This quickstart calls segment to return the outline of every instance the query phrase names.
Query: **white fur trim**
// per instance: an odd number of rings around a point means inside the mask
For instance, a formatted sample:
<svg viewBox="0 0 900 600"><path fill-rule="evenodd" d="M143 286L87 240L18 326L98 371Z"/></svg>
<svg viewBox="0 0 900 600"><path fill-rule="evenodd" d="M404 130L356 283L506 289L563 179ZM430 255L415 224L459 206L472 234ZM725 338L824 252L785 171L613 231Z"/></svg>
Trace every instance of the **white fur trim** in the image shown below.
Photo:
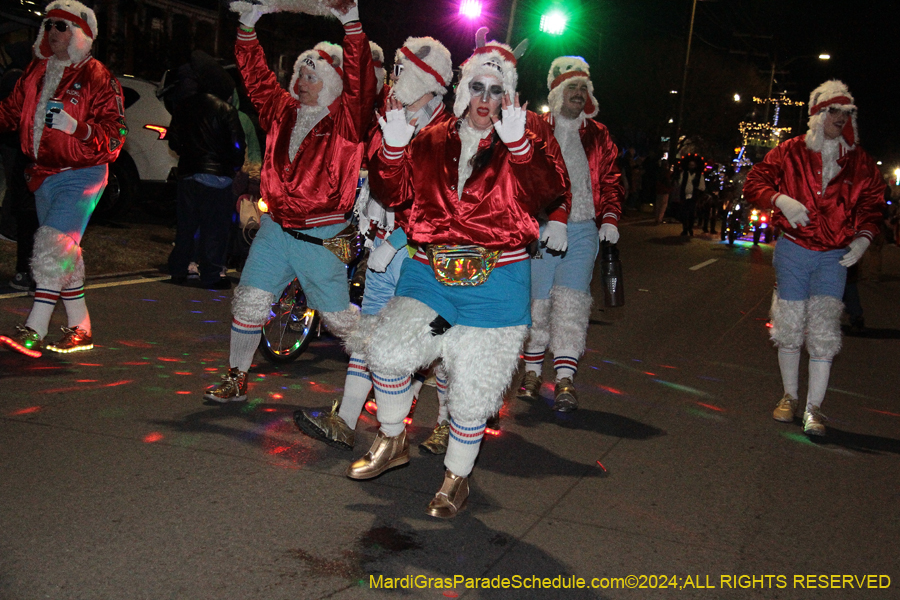
<svg viewBox="0 0 900 600"><path fill-rule="evenodd" d="M806 323L807 301L788 301L779 298L774 291L770 315L772 326L770 330L770 337L776 347L783 348L787 350L799 350L803 344Z"/></svg>
<svg viewBox="0 0 900 600"><path fill-rule="evenodd" d="M384 67L384 51L378 44L372 41L368 41L372 55L373 61L379 62L383 65L380 67L374 65L374 71L376 79L376 91L379 95L383 88L385 80L386 71Z"/></svg>
<svg viewBox="0 0 900 600"><path fill-rule="evenodd" d="M35 281L39 287L55 290L61 290L66 283L75 275L81 256L81 249L79 245L72 237L65 233L49 226L40 226L35 234L31 266ZM83 263L81 263L80 277L84 277Z"/></svg>
<svg viewBox="0 0 900 600"><path fill-rule="evenodd" d="M846 84L838 80L829 80L819 86L811 92L808 106L808 110L817 105L839 96L847 96L850 100L850 104L835 104L830 106L850 111L854 136L853 146L848 146L842 135L841 137L842 145L847 149L851 148L859 143L859 138L857 124L857 108L855 101ZM824 126L826 115L826 110L821 110L810 116L808 122L808 129L805 140L807 147L816 152L821 152L825 141L824 132Z"/></svg>
<svg viewBox="0 0 900 600"><path fill-rule="evenodd" d="M840 320L844 307L842 300L829 296L812 296L808 301L807 349L811 357L823 359L831 359L838 354L841 348L842 339L840 327Z"/></svg>
<svg viewBox="0 0 900 600"><path fill-rule="evenodd" d="M313 49L305 51L299 55L294 65L292 78L288 90L293 98L299 100L294 91L295 85L298 80L301 66L309 59L310 63L319 77L324 81L324 86L318 96L318 106L328 107L339 97L343 89L343 79L333 67L343 68L343 50L341 46L328 42L321 42L315 45ZM319 54L320 50L329 55L333 62L333 66Z"/></svg>
<svg viewBox="0 0 900 600"><path fill-rule="evenodd" d="M270 12L286 12L303 13L313 15L331 17L335 16L331 12L327 0L259 0L255 2L237 1L231 2L229 6L230 10L239 14L250 10L252 4L262 4L271 8Z"/></svg>
<svg viewBox="0 0 900 600"><path fill-rule="evenodd" d="M243 285L239 285L234 292L232 302L232 315L237 320L248 325L262 325L268 320L274 296L270 293L258 288Z"/></svg>
<svg viewBox="0 0 900 600"><path fill-rule="evenodd" d="M378 315L379 321L371 337L366 358L370 371L384 377L402 377L434 362L440 355L443 335L433 336L430 324L438 315L435 311L420 301L406 297L393 297Z"/></svg>
<svg viewBox="0 0 900 600"><path fill-rule="evenodd" d="M531 353L542 352L547 348L550 338L550 321L551 299L532 299L531 304L531 316L532 324L530 330L528 339L525 346L525 350Z"/></svg>
<svg viewBox="0 0 900 600"><path fill-rule="evenodd" d="M99 34L97 19L94 11L76 0L58 0L49 4L45 9L45 15L55 9L64 10L78 16L86 22L91 31L92 39L79 27L74 25L72 21L61 19L69 23L72 34L68 49L69 57L73 64L77 64L86 58L90 53L93 41ZM37 38L34 44L34 50L36 57L44 59L50 58L52 54L42 51L41 46L47 33L44 29L45 18L40 25Z"/></svg>
<svg viewBox="0 0 900 600"><path fill-rule="evenodd" d="M552 302L550 348L554 356L570 356L580 358L584 351L592 301L590 294L562 286L553 286L550 293Z"/></svg>
<svg viewBox="0 0 900 600"><path fill-rule="evenodd" d="M334 335L344 341L352 334L357 327L360 315L358 308L351 304L348 308L342 311L332 312L321 312L321 317L327 329Z"/></svg>
<svg viewBox="0 0 900 600"><path fill-rule="evenodd" d="M360 314L356 328L346 337L345 348L350 355L356 354L365 355L372 335L378 323L378 319L377 315Z"/></svg>
<svg viewBox="0 0 900 600"><path fill-rule="evenodd" d="M440 97L447 93L447 88L432 75L421 69L398 49L395 54L395 62L402 62L404 69L399 78L394 84L391 92L394 97L406 106L414 103L427 93L432 93ZM440 42L433 38L427 37L411 37L407 39L403 46L418 57L443 78L444 82L449 84L453 75L451 54L447 48Z"/></svg>
<svg viewBox="0 0 900 600"><path fill-rule="evenodd" d="M484 53L474 54L461 65L459 84L456 89L456 98L454 104L454 114L461 118L468 108L471 97L469 89L469 84L472 80L481 75L499 77L502 82L504 91L512 97L515 96L517 85L517 72L515 64L505 59L501 53L496 51L492 51ZM512 53L512 49L508 45L494 41L486 43L485 48L495 47L502 48Z"/></svg>

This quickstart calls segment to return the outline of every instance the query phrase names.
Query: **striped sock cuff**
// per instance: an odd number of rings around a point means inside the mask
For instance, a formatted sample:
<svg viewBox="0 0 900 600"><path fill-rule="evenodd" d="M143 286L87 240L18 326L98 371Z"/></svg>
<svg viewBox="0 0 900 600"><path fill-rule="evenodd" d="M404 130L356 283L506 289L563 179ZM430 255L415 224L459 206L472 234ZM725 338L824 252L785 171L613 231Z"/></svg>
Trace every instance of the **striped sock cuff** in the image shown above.
<svg viewBox="0 0 900 600"><path fill-rule="evenodd" d="M351 358L348 367L347 374L349 375L356 376L371 381L370 374L365 360L357 358Z"/></svg>
<svg viewBox="0 0 900 600"><path fill-rule="evenodd" d="M62 291L60 295L64 301L75 300L84 298L84 285L74 288L69 288Z"/></svg>
<svg viewBox="0 0 900 600"><path fill-rule="evenodd" d="M574 376L578 369L578 360L576 357L566 356L558 356L554 358L554 368L556 371L558 379L560 376L564 377L568 375L574 378Z"/></svg>
<svg viewBox="0 0 900 600"><path fill-rule="evenodd" d="M381 377L372 372L371 376L374 388L379 393L391 395L399 395L407 393L411 391L411 376L407 376L396 378Z"/></svg>
<svg viewBox="0 0 900 600"><path fill-rule="evenodd" d="M35 295L35 302L46 304L55 305L60 297L60 291L43 288L36 288Z"/></svg>
<svg viewBox="0 0 900 600"><path fill-rule="evenodd" d="M542 365L544 361L545 357L545 351L539 352L523 352L524 361L526 364L537 365Z"/></svg>
<svg viewBox="0 0 900 600"><path fill-rule="evenodd" d="M450 423L450 437L460 443L468 445L476 444L480 443L484 435L486 426L485 423L472 427L464 427L455 422L451 416Z"/></svg>
<svg viewBox="0 0 900 600"><path fill-rule="evenodd" d="M447 379L443 379L437 376L435 377L436 387L439 393L447 393L448 384Z"/></svg>
<svg viewBox="0 0 900 600"><path fill-rule="evenodd" d="M262 331L263 324L256 325L246 324L239 321L233 318L232 322L231 331L234 333L250 335L257 335Z"/></svg>

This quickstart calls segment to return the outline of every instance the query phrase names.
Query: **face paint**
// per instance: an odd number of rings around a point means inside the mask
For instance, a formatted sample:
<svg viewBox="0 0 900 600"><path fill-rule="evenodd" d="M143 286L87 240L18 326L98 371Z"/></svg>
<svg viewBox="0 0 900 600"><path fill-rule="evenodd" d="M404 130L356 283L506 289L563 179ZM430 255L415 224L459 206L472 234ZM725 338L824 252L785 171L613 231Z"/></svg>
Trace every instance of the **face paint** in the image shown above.
<svg viewBox="0 0 900 600"><path fill-rule="evenodd" d="M486 103L491 100L500 101L504 93L502 85L492 78L479 77L469 83L469 88L470 94L474 97L481 97L482 101Z"/></svg>

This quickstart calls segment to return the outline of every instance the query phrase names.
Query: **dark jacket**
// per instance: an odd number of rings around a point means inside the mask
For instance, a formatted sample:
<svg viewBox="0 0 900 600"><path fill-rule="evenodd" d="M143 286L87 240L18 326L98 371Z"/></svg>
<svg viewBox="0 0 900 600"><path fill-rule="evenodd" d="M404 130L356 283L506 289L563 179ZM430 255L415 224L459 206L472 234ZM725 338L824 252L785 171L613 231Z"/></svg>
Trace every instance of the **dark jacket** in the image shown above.
<svg viewBox="0 0 900 600"><path fill-rule="evenodd" d="M178 177L183 178L202 173L220 176L234 177L243 164L246 144L243 130L237 110L225 101L206 93L198 93L181 101L175 108L175 113L171 122L168 136L170 148L179 155Z"/></svg>

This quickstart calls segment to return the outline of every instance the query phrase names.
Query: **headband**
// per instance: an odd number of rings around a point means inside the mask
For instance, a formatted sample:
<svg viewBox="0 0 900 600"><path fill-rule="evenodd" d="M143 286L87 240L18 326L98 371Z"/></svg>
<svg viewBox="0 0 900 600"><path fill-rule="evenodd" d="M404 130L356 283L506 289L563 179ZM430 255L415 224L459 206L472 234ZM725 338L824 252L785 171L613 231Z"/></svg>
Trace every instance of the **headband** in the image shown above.
<svg viewBox="0 0 900 600"><path fill-rule="evenodd" d="M332 56L326 52L322 50L317 50L317 52L323 60L324 60L331 66L332 66L341 78L343 77L343 72L341 68L334 65L334 62Z"/></svg>
<svg viewBox="0 0 900 600"><path fill-rule="evenodd" d="M72 13L62 9L57 8L52 10L47 14L47 18L55 17L56 18L70 21L84 31L84 32L89 38L93 40L94 36L87 22L78 16Z"/></svg>
<svg viewBox="0 0 900 600"><path fill-rule="evenodd" d="M426 63L414 54L410 49L405 46L401 47L401 53L420 69L433 76L438 83L443 87L447 87L447 83L441 75Z"/></svg>

